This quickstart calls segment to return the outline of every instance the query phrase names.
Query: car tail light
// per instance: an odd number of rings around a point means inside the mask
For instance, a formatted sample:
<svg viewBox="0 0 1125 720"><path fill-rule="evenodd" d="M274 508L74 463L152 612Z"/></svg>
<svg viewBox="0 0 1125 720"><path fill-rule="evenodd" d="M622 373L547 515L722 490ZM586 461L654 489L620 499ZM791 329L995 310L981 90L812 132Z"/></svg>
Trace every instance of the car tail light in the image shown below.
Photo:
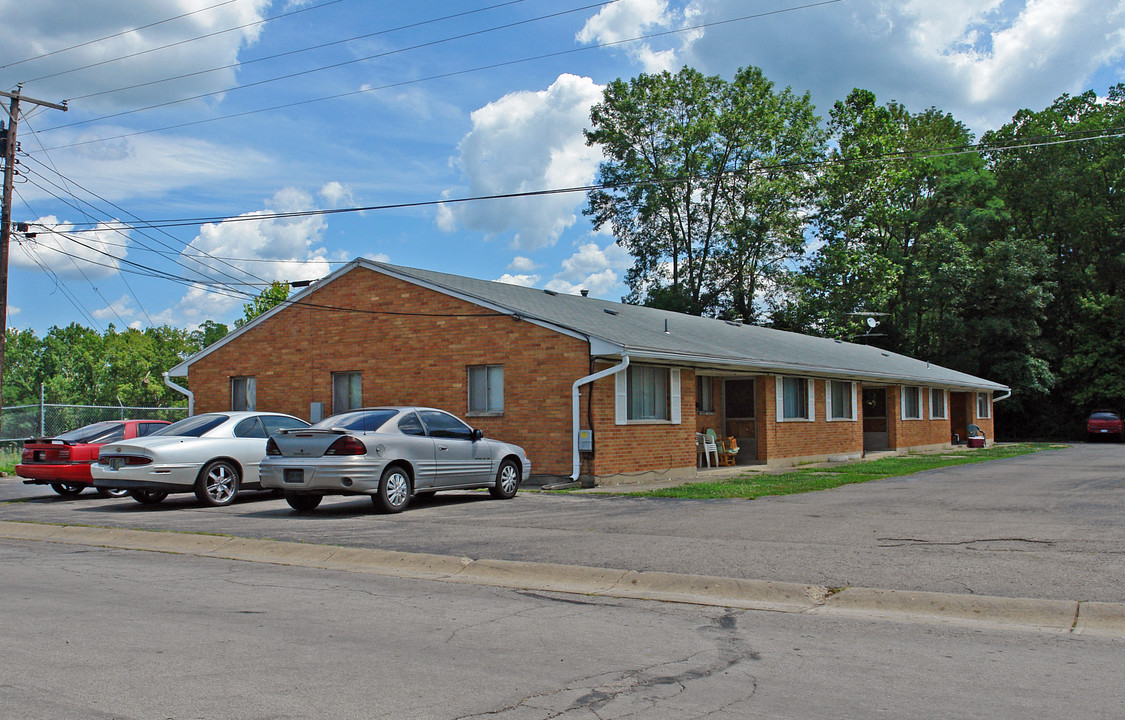
<svg viewBox="0 0 1125 720"><path fill-rule="evenodd" d="M275 440L271 437L268 441L266 445L266 456L279 456L282 454Z"/></svg>
<svg viewBox="0 0 1125 720"><path fill-rule="evenodd" d="M58 460L70 460L70 449L62 449L58 451Z"/></svg>
<svg viewBox="0 0 1125 720"><path fill-rule="evenodd" d="M151 464L153 459L146 457L132 456L130 457L124 458L124 465L130 465L137 466Z"/></svg>
<svg viewBox="0 0 1125 720"><path fill-rule="evenodd" d="M361 441L349 436L343 436L337 440L326 450L325 455L363 455L367 453L366 447Z"/></svg>
<svg viewBox="0 0 1125 720"><path fill-rule="evenodd" d="M34 450L27 448L23 448L21 455L21 459L23 463L31 462L34 458Z"/></svg>

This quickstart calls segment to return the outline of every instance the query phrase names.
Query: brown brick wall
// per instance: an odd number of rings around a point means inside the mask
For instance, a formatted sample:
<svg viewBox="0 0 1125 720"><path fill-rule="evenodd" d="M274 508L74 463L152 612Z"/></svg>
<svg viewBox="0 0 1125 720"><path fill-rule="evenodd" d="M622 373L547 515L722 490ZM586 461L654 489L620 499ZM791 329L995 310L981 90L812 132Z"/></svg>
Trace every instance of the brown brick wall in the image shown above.
<svg viewBox="0 0 1125 720"><path fill-rule="evenodd" d="M761 430L759 440L759 460L770 462L788 458L811 457L826 455L862 453L863 439L860 403L857 403L856 421L827 421L825 416L826 400L826 380L808 379L814 386L814 416L812 421L777 421L776 398L776 381L774 376L762 376L759 381L759 421ZM860 388L857 384L855 392L860 394Z"/></svg>
<svg viewBox="0 0 1125 720"><path fill-rule="evenodd" d="M297 306L285 309L191 366L190 381L198 412L230 410L230 376L251 375L256 378L256 408L308 418L312 401L324 402L325 416L332 414L332 372L361 371L363 405L414 404L440 407L461 416L488 436L524 446L537 473L569 475L571 451L571 382L589 373L588 343L508 317L427 317L418 314L490 314L487 309L360 267L306 296L310 304L414 315L397 315L333 311ZM504 365L504 413L498 417L468 417L467 365L500 364Z"/></svg>

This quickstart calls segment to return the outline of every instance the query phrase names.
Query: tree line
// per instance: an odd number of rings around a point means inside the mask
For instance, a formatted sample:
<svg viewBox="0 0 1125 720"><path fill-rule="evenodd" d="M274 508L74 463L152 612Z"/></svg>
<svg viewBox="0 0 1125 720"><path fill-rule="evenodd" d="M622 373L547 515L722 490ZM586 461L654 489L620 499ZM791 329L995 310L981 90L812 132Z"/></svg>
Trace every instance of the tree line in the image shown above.
<svg viewBox="0 0 1125 720"><path fill-rule="evenodd" d="M53 326L40 338L31 330L8 329L4 351L3 407L39 403L41 386L48 402L59 404L118 405L138 407L166 407L186 405L185 396L164 384L163 373L189 356L226 336L229 330L227 325L208 320L192 331L167 325L153 328L129 328L119 331L112 323L103 333L74 323L63 327ZM288 298L290 287L286 282L273 282L243 306L244 314L234 324L236 329ZM186 379L178 378L177 384L186 384Z"/></svg>
<svg viewBox="0 0 1125 720"><path fill-rule="evenodd" d="M819 118L808 96L775 87L758 68L743 68L729 81L688 68L611 82L593 112L586 140L604 152L597 189L589 193L585 211L597 227L607 227L634 258L626 277L631 302L875 345L1010 385L1013 397L996 406L998 432L1011 436L1065 436L1073 433L1094 407L1125 408L1125 204L1125 84L1114 87L1104 99L1092 92L1062 96L1041 111L1021 110L1006 124L977 139L965 124L935 107L913 113L897 102L881 103L871 91L856 89ZM871 316L880 322L874 331L862 322Z"/></svg>

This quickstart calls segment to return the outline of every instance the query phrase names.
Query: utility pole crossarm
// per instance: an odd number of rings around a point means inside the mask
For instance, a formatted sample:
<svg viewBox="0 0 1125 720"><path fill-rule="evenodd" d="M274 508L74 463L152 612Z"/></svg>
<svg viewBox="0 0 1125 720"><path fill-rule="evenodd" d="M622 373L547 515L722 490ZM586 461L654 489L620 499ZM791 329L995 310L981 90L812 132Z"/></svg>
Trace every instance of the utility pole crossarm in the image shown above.
<svg viewBox="0 0 1125 720"><path fill-rule="evenodd" d="M15 100L28 102L37 105L39 105L62 111L68 111L68 102L64 100L61 104L53 103L48 101L38 100L27 96L21 95L18 91L14 93L4 91L0 91L0 96L9 98Z"/></svg>

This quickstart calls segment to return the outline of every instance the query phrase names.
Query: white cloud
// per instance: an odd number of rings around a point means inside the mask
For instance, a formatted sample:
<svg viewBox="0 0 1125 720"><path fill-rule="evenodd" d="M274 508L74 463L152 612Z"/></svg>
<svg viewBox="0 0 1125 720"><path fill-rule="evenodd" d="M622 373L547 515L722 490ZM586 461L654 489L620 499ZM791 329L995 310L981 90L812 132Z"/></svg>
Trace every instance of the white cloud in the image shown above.
<svg viewBox="0 0 1125 720"><path fill-rule="evenodd" d="M29 234L34 234L34 238L28 238L22 233L13 233L9 257L12 265L25 270L44 271L49 268L57 277L72 279L76 278L99 279L114 276L119 270L119 260L127 256L128 232L109 230L105 224L99 224L95 229L76 229L73 223L59 220L54 216L44 216L29 224Z"/></svg>
<svg viewBox="0 0 1125 720"><path fill-rule="evenodd" d="M669 10L667 0L620 0L602 8L599 12L588 20L576 36L577 41L584 44L607 44L616 43L649 34L654 30L672 28L682 23L681 15ZM643 72L656 73L666 70L673 71L679 68L680 60L676 49L654 50L649 43L637 41L622 45L633 62L641 66ZM694 37L694 33L686 37L677 38L679 42L689 42Z"/></svg>
<svg viewBox="0 0 1125 720"><path fill-rule="evenodd" d="M476 196L523 192L588 185L595 178L601 150L586 146L582 130L587 127L590 108L602 98L602 88L589 79L563 73L545 92L514 92L471 113L473 128L459 143L459 155L454 161L470 184L465 194ZM449 232L459 226L491 235L514 231L513 248L534 249L553 245L562 232L577 222L577 210L586 198L580 193L444 205L438 209L438 227ZM446 190L446 198L464 193Z"/></svg>
<svg viewBox="0 0 1125 720"><path fill-rule="evenodd" d="M800 10L709 29L691 45L686 61L704 72L729 76L739 66L757 65L780 86L790 85L798 92L809 90L823 115L855 86L874 91L881 101L899 100L916 112L934 105L979 131L1004 125L1020 108L1041 109L1064 92L1081 92L1097 69L1125 57L1125 2L1118 0L953 0L937 3L927 0L851 0L847 3ZM691 9L704 21L732 18L746 13L739 0L695 0Z"/></svg>
<svg viewBox="0 0 1125 720"><path fill-rule="evenodd" d="M257 218L273 212L301 212L316 209L312 196L300 189L289 187L276 192L265 210L246 213L232 220L202 225L199 233L179 257L186 266L215 283L192 285L176 305L153 319L158 323L197 324L207 319L214 319L241 308L250 298L240 295L233 296L221 285L236 281L256 284L234 286L252 295L262 290L260 283L317 279L328 274L331 269L326 251L320 246L326 223L323 216L314 215L292 218Z"/></svg>
<svg viewBox="0 0 1125 720"><path fill-rule="evenodd" d="M519 272L529 272L538 269L540 265L529 258L521 256L515 256L507 269Z"/></svg>
<svg viewBox="0 0 1125 720"><path fill-rule="evenodd" d="M76 3L69 0L0 0L0 17L20 31L9 33L4 42L7 71L26 81L25 93L42 98L72 98L74 106L97 112L134 108L222 89L236 84L237 63L239 50L257 41L263 25L253 23L262 19L270 0L216 4L213 0L151 0L131 6L129 12L114 12L103 3ZM173 75L187 76L172 82L145 84ZM106 38L68 50L79 41ZM187 43L179 42L194 36L202 39ZM134 89L109 93L105 92L140 85ZM151 52L146 51L175 43L179 44ZM222 70L194 74L222 66ZM241 26L237 31L219 32Z"/></svg>
<svg viewBox="0 0 1125 720"><path fill-rule="evenodd" d="M131 297L124 295L116 301L111 302L108 306L98 309L92 311L93 317L99 320L114 319L127 319L136 315L136 310L133 306Z"/></svg>
<svg viewBox="0 0 1125 720"><path fill-rule="evenodd" d="M497 278L496 282L504 283L526 287L532 287L540 281L540 276L535 274L521 274L515 275L507 273Z"/></svg>
<svg viewBox="0 0 1125 720"><path fill-rule="evenodd" d="M604 296L620 285L620 273L632 265L632 259L627 250L612 242L603 249L595 243L591 242L582 245L572 256L563 261L561 270L544 288L564 293L576 294L583 289L589 290L593 296Z"/></svg>
<svg viewBox="0 0 1125 720"><path fill-rule="evenodd" d="M322 186L318 193L329 208L339 208L354 207L356 204L354 199L352 190L349 186L336 181L332 181Z"/></svg>

